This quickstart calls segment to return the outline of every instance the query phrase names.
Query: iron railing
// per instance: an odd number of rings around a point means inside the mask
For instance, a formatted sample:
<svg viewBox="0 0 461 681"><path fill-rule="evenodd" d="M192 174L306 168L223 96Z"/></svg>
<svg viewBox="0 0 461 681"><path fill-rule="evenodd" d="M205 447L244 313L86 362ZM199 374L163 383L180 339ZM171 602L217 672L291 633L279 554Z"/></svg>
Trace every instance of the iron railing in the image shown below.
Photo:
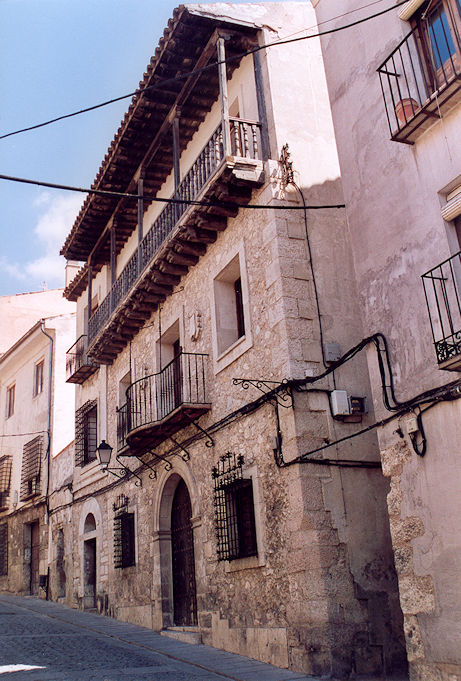
<svg viewBox="0 0 461 681"><path fill-rule="evenodd" d="M207 404L205 379L207 354L182 352L168 364L158 373L146 376L136 381L129 386L126 392L127 403L117 410L117 445L119 451L127 445L126 439L130 432L143 426L152 425L164 419L179 407L183 405L202 405Z"/></svg>
<svg viewBox="0 0 461 681"><path fill-rule="evenodd" d="M432 20L429 16L426 21L421 20L416 26L397 46L390 55L378 68L389 128L392 138L406 142L403 131L411 121L413 130L421 126L428 117L439 117L441 108L449 98L455 94L461 86L458 81L461 75L461 47L459 37L456 32L451 30L446 20ZM418 115L418 121L413 119Z"/></svg>
<svg viewBox="0 0 461 681"><path fill-rule="evenodd" d="M461 353L461 252L458 252L429 271L422 276L434 344L439 364L450 364L449 360L454 361Z"/></svg>
<svg viewBox="0 0 461 681"><path fill-rule="evenodd" d="M89 321L88 335L90 344L113 313L125 299L146 267L151 264L159 248L166 240L188 207L187 203L172 204L168 203L145 236L107 295ZM196 199L207 182L224 160L222 127L220 124L212 135L179 185L173 198L189 201ZM231 150L233 155L248 159L259 160L260 123L253 121L230 118Z"/></svg>
<svg viewBox="0 0 461 681"><path fill-rule="evenodd" d="M87 353L88 343L87 335L81 335L71 348L66 352L66 381L75 377L82 369L85 369L94 370L98 369L99 364L90 358Z"/></svg>

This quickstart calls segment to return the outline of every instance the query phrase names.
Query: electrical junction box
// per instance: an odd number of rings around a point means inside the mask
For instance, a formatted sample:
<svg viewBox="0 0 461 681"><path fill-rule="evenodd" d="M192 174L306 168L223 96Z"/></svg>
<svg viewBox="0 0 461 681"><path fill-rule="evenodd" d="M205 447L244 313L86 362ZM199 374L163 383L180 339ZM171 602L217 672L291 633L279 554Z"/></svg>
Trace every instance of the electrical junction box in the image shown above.
<svg viewBox="0 0 461 681"><path fill-rule="evenodd" d="M350 409L347 391L343 390L333 390L330 395L331 403L332 413L334 417L339 417L346 416L350 414Z"/></svg>
<svg viewBox="0 0 461 681"><path fill-rule="evenodd" d="M419 430L418 426L417 419L416 417L411 417L406 420L406 426L407 432L408 434L412 434L418 431Z"/></svg>
<svg viewBox="0 0 461 681"><path fill-rule="evenodd" d="M334 362L340 359L341 355L340 350L340 345L335 342L324 342L324 356L325 362L330 362L328 363Z"/></svg>
<svg viewBox="0 0 461 681"><path fill-rule="evenodd" d="M332 413L335 418L344 419L347 417L357 417L360 421L363 414L367 413L366 397L351 396L344 390L333 390L330 396Z"/></svg>

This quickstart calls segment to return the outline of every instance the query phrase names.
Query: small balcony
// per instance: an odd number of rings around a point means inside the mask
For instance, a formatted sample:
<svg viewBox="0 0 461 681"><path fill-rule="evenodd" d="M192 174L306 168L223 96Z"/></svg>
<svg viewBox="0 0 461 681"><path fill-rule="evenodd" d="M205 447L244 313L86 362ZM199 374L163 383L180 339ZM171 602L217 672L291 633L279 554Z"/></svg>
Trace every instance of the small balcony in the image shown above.
<svg viewBox="0 0 461 681"><path fill-rule="evenodd" d="M461 251L454 255L426 273L422 277L429 314L433 339L439 368L447 370L461 371L461 258Z"/></svg>
<svg viewBox="0 0 461 681"><path fill-rule="evenodd" d="M104 363L110 363L150 316L155 306L165 299L179 279L205 252L208 245L216 240L218 232L226 229L227 217L237 215L238 211L235 202L244 205L250 201L253 188L263 182L263 168L260 151L260 123L231 117L229 125L231 155L225 156L223 150L223 127L218 126L179 185L173 197L177 199L208 201L214 205L167 204L142 240L109 292L89 321L88 338L92 356Z"/></svg>
<svg viewBox="0 0 461 681"><path fill-rule="evenodd" d="M446 21L432 24L421 21L399 44L377 70L379 74L389 128L392 140L409 144L413 144L418 137L446 112L461 101L461 48L457 31L450 29L450 25Z"/></svg>
<svg viewBox="0 0 461 681"><path fill-rule="evenodd" d="M87 351L88 344L86 335L82 335L70 349L66 352L66 382L70 383L81 384L94 373L99 368L99 364L88 356Z"/></svg>
<svg viewBox="0 0 461 681"><path fill-rule="evenodd" d="M182 352L158 373L144 377L131 384L126 392L127 402L117 410L117 451L127 456L131 454L141 455L154 448L210 409L212 405L207 401L206 390L206 367L208 355Z"/></svg>

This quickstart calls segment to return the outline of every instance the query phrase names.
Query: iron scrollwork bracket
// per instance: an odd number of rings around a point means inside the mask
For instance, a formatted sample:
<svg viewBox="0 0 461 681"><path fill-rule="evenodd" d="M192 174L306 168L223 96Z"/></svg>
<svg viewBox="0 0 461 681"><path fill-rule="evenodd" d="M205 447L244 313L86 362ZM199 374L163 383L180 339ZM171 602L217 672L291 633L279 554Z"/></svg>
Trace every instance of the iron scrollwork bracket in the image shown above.
<svg viewBox="0 0 461 681"><path fill-rule="evenodd" d="M233 385L240 386L245 390L248 390L250 386L254 387L264 394L268 396L268 400L275 402L280 406L286 408L293 407L293 396L291 387L286 379L281 382L266 380L255 379L233 378Z"/></svg>
<svg viewBox="0 0 461 681"><path fill-rule="evenodd" d="M190 459L190 453L185 448L182 444L177 441L171 436L169 436L169 439L173 442L176 447L182 451L181 457L183 461L188 462Z"/></svg>
<svg viewBox="0 0 461 681"><path fill-rule="evenodd" d="M138 460L141 464L149 469L150 469L149 476L149 478L153 480L157 479L157 473L155 469L149 464L143 461L138 455L134 454L132 456Z"/></svg>
<svg viewBox="0 0 461 681"><path fill-rule="evenodd" d="M133 476L137 478L135 481L135 485L142 488L142 480L140 476L136 472L132 470L128 467L124 465L122 461L121 462L118 454L115 458L120 467L121 468L106 468L105 470L109 471L115 476L119 478L123 478ZM120 470L120 473L115 472Z"/></svg>
<svg viewBox="0 0 461 681"><path fill-rule="evenodd" d="M167 471L171 471L173 467L173 464L163 456L159 454L153 450L149 450L149 452L156 460L164 463L165 465L165 470Z"/></svg>
<svg viewBox="0 0 461 681"><path fill-rule="evenodd" d="M205 444L208 448L214 447L215 443L213 439L210 434L195 421L188 416L186 415L191 425L194 425L196 429L200 432L207 438Z"/></svg>

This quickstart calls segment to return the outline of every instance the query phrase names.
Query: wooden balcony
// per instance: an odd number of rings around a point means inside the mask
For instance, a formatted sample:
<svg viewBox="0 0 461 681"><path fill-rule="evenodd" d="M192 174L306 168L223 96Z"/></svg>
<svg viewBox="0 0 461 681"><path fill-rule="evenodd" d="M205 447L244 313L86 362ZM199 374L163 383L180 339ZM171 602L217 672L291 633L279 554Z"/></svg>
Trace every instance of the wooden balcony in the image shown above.
<svg viewBox="0 0 461 681"><path fill-rule="evenodd" d="M87 335L81 335L74 345L66 352L66 382L70 383L81 384L99 369L99 363L88 356L87 351Z"/></svg>
<svg viewBox="0 0 461 681"><path fill-rule="evenodd" d="M206 366L208 355L191 353L181 353L170 362L161 372L144 377L131 384L126 392L127 402L117 412L117 448L119 454L140 456L153 449L166 439L185 427L212 407L206 397Z"/></svg>
<svg viewBox="0 0 461 681"><path fill-rule="evenodd" d="M144 324L158 304L162 302L180 280L205 252L208 245L216 240L218 232L226 229L228 217L235 217L239 211L235 203L244 205L250 202L253 187L263 184L263 163L260 159L260 126L258 122L231 118L229 124L232 155L223 156L223 125L218 126L179 185L173 198L189 201L206 201L212 205L191 205L187 203L167 204L139 245L107 295L89 321L88 336L89 345L88 350L91 357L102 363L110 363Z"/></svg>

